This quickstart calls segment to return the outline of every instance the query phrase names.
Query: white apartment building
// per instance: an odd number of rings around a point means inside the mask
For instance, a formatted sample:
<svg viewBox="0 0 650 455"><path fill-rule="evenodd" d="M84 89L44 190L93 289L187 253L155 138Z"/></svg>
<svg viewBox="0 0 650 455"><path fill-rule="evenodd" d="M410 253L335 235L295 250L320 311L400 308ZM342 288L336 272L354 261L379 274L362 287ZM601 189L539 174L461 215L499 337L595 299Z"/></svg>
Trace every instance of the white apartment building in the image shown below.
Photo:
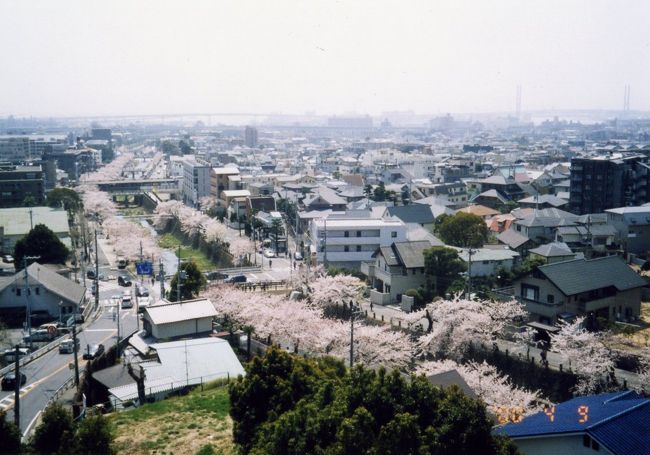
<svg viewBox="0 0 650 455"><path fill-rule="evenodd" d="M190 155L183 158L183 186L182 188L183 198L186 203L194 206L198 206L200 199L210 195L211 179L210 171L211 167L206 161L198 160L194 155Z"/></svg>
<svg viewBox="0 0 650 455"><path fill-rule="evenodd" d="M329 218L314 219L311 223L310 232L313 245L316 252L316 260L320 264L326 260L328 264L342 265L358 268L361 262L372 260L372 255L381 247L388 246L395 242L402 242L407 240L407 227L403 221L396 219L349 218Z"/></svg>

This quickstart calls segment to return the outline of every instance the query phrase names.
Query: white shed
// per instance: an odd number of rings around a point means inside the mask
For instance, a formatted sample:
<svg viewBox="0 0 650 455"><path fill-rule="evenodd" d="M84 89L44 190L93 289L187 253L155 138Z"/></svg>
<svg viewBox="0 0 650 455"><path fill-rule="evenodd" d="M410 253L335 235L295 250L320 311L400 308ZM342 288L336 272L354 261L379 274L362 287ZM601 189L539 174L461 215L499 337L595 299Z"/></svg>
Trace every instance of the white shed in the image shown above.
<svg viewBox="0 0 650 455"><path fill-rule="evenodd" d="M212 320L218 314L212 303L209 299L197 299L173 303L159 303L155 305L147 307L144 312L143 321L143 327L149 335L157 339L167 339L204 333L209 333L212 329Z"/></svg>

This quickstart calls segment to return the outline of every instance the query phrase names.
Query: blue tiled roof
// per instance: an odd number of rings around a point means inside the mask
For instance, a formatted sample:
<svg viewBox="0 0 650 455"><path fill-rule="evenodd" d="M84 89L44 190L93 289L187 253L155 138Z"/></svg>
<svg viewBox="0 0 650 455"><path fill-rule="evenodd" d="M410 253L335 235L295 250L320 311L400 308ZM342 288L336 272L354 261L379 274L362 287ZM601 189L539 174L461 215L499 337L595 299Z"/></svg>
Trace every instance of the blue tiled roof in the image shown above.
<svg viewBox="0 0 650 455"><path fill-rule="evenodd" d="M542 412L529 416L519 423L511 423L495 428L494 433L507 435L515 439L527 437L557 435L571 433L587 433L614 454L650 453L650 399L646 399L633 392L617 392L613 393L579 397L557 405L551 422L551 417ZM587 420L580 424L581 417L579 411L580 407L587 407Z"/></svg>

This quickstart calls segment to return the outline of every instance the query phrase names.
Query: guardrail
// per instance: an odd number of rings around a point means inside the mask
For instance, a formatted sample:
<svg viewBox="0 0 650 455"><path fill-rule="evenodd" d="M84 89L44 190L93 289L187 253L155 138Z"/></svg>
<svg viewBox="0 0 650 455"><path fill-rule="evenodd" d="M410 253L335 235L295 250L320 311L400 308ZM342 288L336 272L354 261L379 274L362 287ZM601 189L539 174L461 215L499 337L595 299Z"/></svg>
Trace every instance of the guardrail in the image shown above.
<svg viewBox="0 0 650 455"><path fill-rule="evenodd" d="M239 283L236 284L238 288L247 291L255 291L259 290L263 291L270 290L276 290L279 288L286 288L288 283L284 280L268 280L266 281L249 282Z"/></svg>
<svg viewBox="0 0 650 455"><path fill-rule="evenodd" d="M62 341L71 337L71 334L66 334L57 338L53 341L48 344L29 354L20 358L19 362L20 368L27 364L56 348L60 345ZM0 376L3 376L7 373L14 370L15 366L13 362L0 370ZM77 334L81 333L84 329L79 328Z"/></svg>
<svg viewBox="0 0 650 455"><path fill-rule="evenodd" d="M230 268L216 269L215 272L223 273L228 274L233 274L238 273L240 274L250 272L258 272L262 270L260 266L249 266L245 267L236 267ZM211 272L206 272L209 273Z"/></svg>

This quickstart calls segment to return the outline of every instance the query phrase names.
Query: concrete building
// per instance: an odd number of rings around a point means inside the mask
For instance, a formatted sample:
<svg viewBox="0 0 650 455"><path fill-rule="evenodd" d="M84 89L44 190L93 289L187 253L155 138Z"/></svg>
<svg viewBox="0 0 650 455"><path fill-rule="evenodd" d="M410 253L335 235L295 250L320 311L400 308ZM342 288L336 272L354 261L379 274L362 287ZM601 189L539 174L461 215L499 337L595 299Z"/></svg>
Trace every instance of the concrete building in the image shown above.
<svg viewBox="0 0 650 455"><path fill-rule="evenodd" d="M200 201L203 197L210 196L211 192L211 166L206 162L197 158L192 155L184 156L183 163L183 173L182 190L183 200L188 204L197 207Z"/></svg>
<svg viewBox="0 0 650 455"><path fill-rule="evenodd" d="M32 204L38 205L43 203L45 198L45 186L43 172L40 165L32 166L8 165L2 165L0 168L0 207L17 207L25 205L25 199L31 199Z"/></svg>
<svg viewBox="0 0 650 455"><path fill-rule="evenodd" d="M317 248L317 259L318 263L338 264L356 268L360 268L360 262L371 261L374 253L381 247L388 246L395 242L407 241L407 227L403 221L396 219L350 218L346 217L338 218L329 216L324 218L315 219L311 222L310 233L312 244Z"/></svg>
<svg viewBox="0 0 650 455"><path fill-rule="evenodd" d="M48 207L19 207L15 208L0 209L0 247L5 254L13 254L15 243L29 232L32 228L38 224L45 224L69 249L71 246L71 239L67 212L62 209L56 209Z"/></svg>
<svg viewBox="0 0 650 455"><path fill-rule="evenodd" d="M30 160L40 160L47 147L56 151L64 151L68 145L68 136L59 134L45 134L33 135L0 135L0 161L9 161L14 163L18 163Z"/></svg>
<svg viewBox="0 0 650 455"><path fill-rule="evenodd" d="M244 143L247 147L252 148L257 147L258 143L258 130L255 128L250 126L246 126L244 133Z"/></svg>
<svg viewBox="0 0 650 455"><path fill-rule="evenodd" d="M26 315L28 304L31 310L33 326L56 319L63 321L73 314L78 313L85 303L85 287L73 281L58 274L47 267L38 263L33 263L27 267L27 281L23 270L12 276L0 277L0 319L11 325L21 325L26 319Z"/></svg>
<svg viewBox="0 0 650 455"><path fill-rule="evenodd" d="M647 255L650 251L650 205L635 207L623 207L610 209L606 210L608 220L608 224L615 228L617 232L617 242L620 244L623 251L639 255Z"/></svg>
<svg viewBox="0 0 650 455"><path fill-rule="evenodd" d="M519 253L505 247L501 249L489 248L482 248L472 249L471 262L471 271L470 275L473 277L496 275L499 269L511 270L516 264L520 256ZM458 256L466 265L469 268L470 257L469 250L465 248L454 248L458 250Z"/></svg>
<svg viewBox="0 0 650 455"><path fill-rule="evenodd" d="M570 191L570 211L577 214L600 213L608 209L619 207L640 205L650 201L650 168L647 155L625 155L618 153L596 158L574 158L571 162Z"/></svg>
<svg viewBox="0 0 650 455"><path fill-rule="evenodd" d="M218 201L222 199L222 192L225 190L242 190L242 185L241 178L239 169L235 167L223 167L219 168L212 168L210 172L210 195L216 198Z"/></svg>

